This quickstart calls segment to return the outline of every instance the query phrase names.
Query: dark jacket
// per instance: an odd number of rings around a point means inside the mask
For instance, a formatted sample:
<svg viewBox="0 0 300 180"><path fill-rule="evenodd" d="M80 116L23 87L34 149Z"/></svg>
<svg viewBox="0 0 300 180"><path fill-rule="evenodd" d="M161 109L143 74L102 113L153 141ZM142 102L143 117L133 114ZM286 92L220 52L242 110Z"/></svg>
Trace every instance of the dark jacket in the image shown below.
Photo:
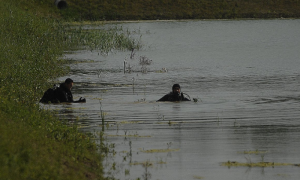
<svg viewBox="0 0 300 180"><path fill-rule="evenodd" d="M190 99L189 99L185 97L184 97L183 93L180 93L180 95L178 94L176 94L172 92L168 93L170 94L167 94L157 101L190 101Z"/></svg>
<svg viewBox="0 0 300 180"><path fill-rule="evenodd" d="M66 88L64 83L61 83L59 87L55 89L54 93L55 97L58 102L74 102L73 100L73 96L71 92L68 88Z"/></svg>

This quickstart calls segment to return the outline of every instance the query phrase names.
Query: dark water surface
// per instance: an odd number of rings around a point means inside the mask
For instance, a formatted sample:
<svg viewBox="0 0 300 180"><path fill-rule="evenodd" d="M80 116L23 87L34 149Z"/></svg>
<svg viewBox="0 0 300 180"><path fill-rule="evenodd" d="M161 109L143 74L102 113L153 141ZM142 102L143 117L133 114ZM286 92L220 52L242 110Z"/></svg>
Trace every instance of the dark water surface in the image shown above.
<svg viewBox="0 0 300 180"><path fill-rule="evenodd" d="M83 131L101 131L101 118L100 107L104 111L106 124L105 131L108 142L114 145L116 153L112 158L107 158L104 162L107 174L119 179L156 179L165 180L198 179L223 180L260 179L268 180L281 179L300 179L300 167L291 165L270 167L230 167L221 166L221 162L234 161L243 163L252 162L271 162L300 164L300 114L299 110L300 96L300 38L299 34L300 20L236 20L234 21L162 21L125 23L85 27L92 29L120 26L134 32L136 37L142 36L143 49L135 52L134 60L130 59L130 52L115 52L107 56L98 55L98 52L80 51L65 55L67 59L72 59L75 63L70 65L72 73L68 76L76 81L73 91L75 98L84 97L88 100L86 104L59 105L50 106L58 111L61 117L73 120L78 118ZM183 92L200 101L175 103L155 101L169 92L174 83L180 83ZM148 72L142 74L139 56L144 56L152 60L152 64L146 67ZM131 67L132 72L124 74L123 69L124 58ZM161 152L148 153L144 150L165 150ZM152 165L147 168L140 164L147 161ZM62 77L58 80L62 81L67 77Z"/></svg>

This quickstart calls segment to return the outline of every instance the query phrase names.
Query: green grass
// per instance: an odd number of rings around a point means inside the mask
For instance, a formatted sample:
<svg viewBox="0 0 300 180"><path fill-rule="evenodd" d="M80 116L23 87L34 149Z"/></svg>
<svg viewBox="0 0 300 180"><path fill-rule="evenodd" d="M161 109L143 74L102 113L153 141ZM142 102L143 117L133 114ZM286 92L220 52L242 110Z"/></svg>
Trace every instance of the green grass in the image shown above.
<svg viewBox="0 0 300 180"><path fill-rule="evenodd" d="M62 17L79 21L84 20L140 20L173 19L223 19L246 18L279 18L283 17L288 18L300 18L300 0L220 0L134 0L130 1L122 0L92 0L86 1L68 0L69 7L65 10L59 11Z"/></svg>
<svg viewBox="0 0 300 180"><path fill-rule="evenodd" d="M65 125L50 114L40 111L35 107L26 107L20 106L12 102L8 102L1 98L0 131L1 131L0 138L0 179L93 179L93 177L102 178L102 173L101 156L97 153L97 147L95 143L90 140L90 136L79 133L76 126L70 127Z"/></svg>
<svg viewBox="0 0 300 180"><path fill-rule="evenodd" d="M115 29L108 31L88 31L81 28L75 28L61 21L56 14L57 10L52 10L47 0L4 0L0 5L0 77L0 179L10 180L21 179L73 179L103 179L102 160L102 154L107 152L107 147L103 147L106 143L96 144L92 135L79 132L76 124L68 125L64 120L60 120L49 111L41 109L37 103L45 90L52 86L56 78L68 73L68 68L63 67L64 62L60 58L64 51L76 48L95 50L105 54L113 49L139 49L139 41L129 38L130 34L119 29Z"/></svg>

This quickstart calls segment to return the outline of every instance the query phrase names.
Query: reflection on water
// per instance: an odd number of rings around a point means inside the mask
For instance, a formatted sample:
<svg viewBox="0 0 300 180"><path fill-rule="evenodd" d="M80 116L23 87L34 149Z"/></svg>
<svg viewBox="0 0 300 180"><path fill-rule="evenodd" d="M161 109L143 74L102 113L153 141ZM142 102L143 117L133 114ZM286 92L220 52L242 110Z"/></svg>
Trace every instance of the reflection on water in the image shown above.
<svg viewBox="0 0 300 180"><path fill-rule="evenodd" d="M102 131L100 107L105 113L105 132L108 142L114 144L116 155L104 161L108 177L110 171L115 178L124 179L151 179L169 179L224 179L228 180L253 179L295 179L300 177L299 167L294 166L266 167L224 167L219 164L226 161L248 162L259 162L300 163L298 152L300 145L299 97L300 77L299 71L300 63L299 59L300 37L298 33L300 26L300 20L241 20L239 21L186 21L148 22L117 24L131 30L138 30L142 35L142 40L146 46L143 50L136 52L135 57L145 56L153 60L146 73L141 72L138 60L129 59L131 52L117 52L108 56L99 56L96 52L78 51L65 57L79 63L70 64L72 72L68 76L75 80L74 91L74 98L84 97L88 100L86 104L54 105L49 107L57 110L60 117L73 120L79 118L78 122L83 126L82 131ZM198 98L199 102L155 102L169 91L174 83L180 83L182 90L193 98ZM123 68L124 59L133 66L131 73L124 73ZM246 154L242 151L265 151L265 154ZM106 28L101 26L97 27L86 28ZM62 81L67 77L60 77ZM153 150L150 154L147 150Z"/></svg>

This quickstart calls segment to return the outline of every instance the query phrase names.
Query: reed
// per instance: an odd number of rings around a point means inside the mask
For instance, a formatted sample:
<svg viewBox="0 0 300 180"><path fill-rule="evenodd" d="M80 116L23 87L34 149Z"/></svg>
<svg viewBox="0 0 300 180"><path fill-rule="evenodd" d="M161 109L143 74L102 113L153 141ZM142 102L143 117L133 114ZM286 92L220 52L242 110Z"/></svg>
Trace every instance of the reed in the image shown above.
<svg viewBox="0 0 300 180"><path fill-rule="evenodd" d="M87 29L83 28L83 24L75 25L69 24L65 24L65 35L68 44L75 44L77 48L84 49L88 49L91 51L99 51L102 55L106 55L116 49L123 50L139 49L142 47L141 43L139 39L130 38L131 34L129 31L124 32L122 28L115 27L107 30L101 29Z"/></svg>
<svg viewBox="0 0 300 180"><path fill-rule="evenodd" d="M146 73L150 70L146 67L152 64L152 60L145 56L140 56L139 60L139 64L141 67L141 71L142 73Z"/></svg>
<svg viewBox="0 0 300 180"><path fill-rule="evenodd" d="M100 116L102 124L101 127L102 125L102 130L104 133L105 127L105 114L103 110L102 109L102 105L100 100L99 99L100 105Z"/></svg>
<svg viewBox="0 0 300 180"><path fill-rule="evenodd" d="M151 174L148 169L148 168L153 166L153 164L148 160L143 164L141 165L144 167L145 171L143 175L142 176L144 179L145 180L151 179Z"/></svg>
<svg viewBox="0 0 300 180"><path fill-rule="evenodd" d="M154 61L145 56L139 56L138 61L138 65L140 66L140 70L136 69L134 69L135 65L131 65L127 60L127 58L124 59L123 68L123 72L125 73L140 72L144 74L148 73L151 70L147 67L150 66L153 62ZM130 56L131 61L132 60L136 60L135 55L135 53L133 49ZM136 46L136 47L141 48L141 44L140 46L139 43ZM133 86L134 84L134 78L133 80ZM166 72L165 70L164 72Z"/></svg>

